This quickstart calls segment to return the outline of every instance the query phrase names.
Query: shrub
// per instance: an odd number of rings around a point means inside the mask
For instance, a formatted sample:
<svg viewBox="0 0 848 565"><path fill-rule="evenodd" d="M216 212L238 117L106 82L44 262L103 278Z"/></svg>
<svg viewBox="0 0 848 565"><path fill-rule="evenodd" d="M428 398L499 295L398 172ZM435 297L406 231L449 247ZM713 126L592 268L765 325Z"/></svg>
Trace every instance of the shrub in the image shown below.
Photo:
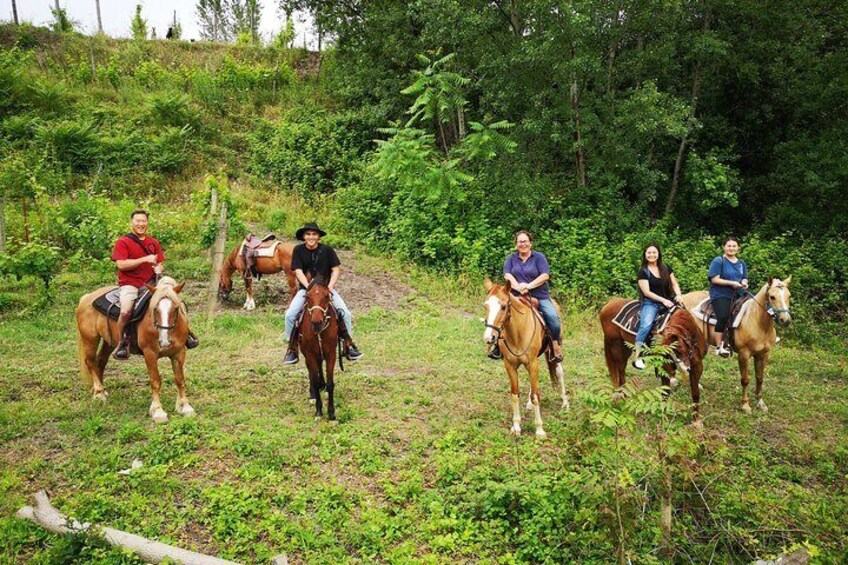
<svg viewBox="0 0 848 565"><path fill-rule="evenodd" d="M19 246L15 252L4 259L0 266L5 274L14 276L19 280L27 276L37 277L43 282L45 290L49 290L49 285L59 268L60 256L57 248L38 242L33 241Z"/></svg>

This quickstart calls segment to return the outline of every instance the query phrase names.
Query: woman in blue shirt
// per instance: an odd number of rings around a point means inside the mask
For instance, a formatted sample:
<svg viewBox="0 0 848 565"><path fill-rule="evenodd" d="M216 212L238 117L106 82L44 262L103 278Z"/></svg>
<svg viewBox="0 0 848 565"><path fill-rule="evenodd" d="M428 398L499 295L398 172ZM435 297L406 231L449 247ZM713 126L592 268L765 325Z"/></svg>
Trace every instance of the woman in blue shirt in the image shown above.
<svg viewBox="0 0 848 565"><path fill-rule="evenodd" d="M539 300L539 310L546 324L553 341L554 355L556 361L562 361L561 344L561 326L558 313L551 298L549 285L550 269L547 259L544 254L532 250L533 239L529 231L521 230L515 233L514 239L516 247L516 251L508 256L505 262L503 271L505 280L510 281L513 293L520 295L527 294ZM490 356L499 357L499 351L493 351Z"/></svg>
<svg viewBox="0 0 848 565"><path fill-rule="evenodd" d="M670 308L681 299L681 291L672 268L663 262L660 247L655 244L649 244L643 249L642 263L637 276L637 280L642 298L641 302L640 321L635 340L636 357L633 362L633 366L641 371L646 365L640 355L650 334L657 315L664 308Z"/></svg>
<svg viewBox="0 0 848 565"><path fill-rule="evenodd" d="M713 259L709 267L708 278L710 282L709 294L717 322L715 328L716 332L722 335L720 345L716 353L723 357L729 357L731 353L726 342L726 330L732 301L736 294L748 290L748 269L746 263L737 256L739 249L739 241L734 237L727 237L723 244L723 255Z"/></svg>

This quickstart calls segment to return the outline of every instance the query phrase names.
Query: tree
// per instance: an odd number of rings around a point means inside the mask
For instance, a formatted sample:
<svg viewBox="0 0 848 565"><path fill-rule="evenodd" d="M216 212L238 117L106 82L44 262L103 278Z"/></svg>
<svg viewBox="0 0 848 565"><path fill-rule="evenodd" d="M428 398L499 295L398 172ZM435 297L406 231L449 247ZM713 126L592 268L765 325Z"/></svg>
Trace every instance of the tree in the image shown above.
<svg viewBox="0 0 848 565"><path fill-rule="evenodd" d="M55 6L51 11L54 17L54 21L51 25L53 31L66 33L73 31L73 22L68 17L67 10L60 7L58 1L56 0Z"/></svg>
<svg viewBox="0 0 848 565"><path fill-rule="evenodd" d="M13 20L15 25L19 25L18 13L17 11L16 0L12 0Z"/></svg>
<svg viewBox="0 0 848 565"><path fill-rule="evenodd" d="M199 20L200 34L202 38L213 41L227 41L231 38L229 22L229 12L226 0L198 0L196 10Z"/></svg>
<svg viewBox="0 0 848 565"><path fill-rule="evenodd" d="M98 26L98 32L99 34L103 34L103 28L101 14L100 4L100 0L95 0L96 6L96 10Z"/></svg>
<svg viewBox="0 0 848 565"><path fill-rule="evenodd" d="M260 0L230 0L228 5L230 16L228 20L231 27L230 36L234 38L242 37L247 38L249 42L255 43L259 43L259 26L261 15L262 6Z"/></svg>
<svg viewBox="0 0 848 565"><path fill-rule="evenodd" d="M176 11L174 9L173 16L173 20L169 30L170 36L168 39L179 40L182 36L182 28L181 23L177 20Z"/></svg>
<svg viewBox="0 0 848 565"><path fill-rule="evenodd" d="M131 27L133 38L136 40L145 40L147 37L147 21L143 19L141 14L142 10L142 6L137 3L135 14L131 23Z"/></svg>

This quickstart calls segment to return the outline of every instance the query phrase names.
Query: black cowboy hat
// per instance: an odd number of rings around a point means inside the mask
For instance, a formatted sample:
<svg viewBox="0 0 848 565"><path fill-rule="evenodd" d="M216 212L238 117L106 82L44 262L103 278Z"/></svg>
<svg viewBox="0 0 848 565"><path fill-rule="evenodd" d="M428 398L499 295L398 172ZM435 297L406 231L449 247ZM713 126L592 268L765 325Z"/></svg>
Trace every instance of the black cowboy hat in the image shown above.
<svg viewBox="0 0 848 565"><path fill-rule="evenodd" d="M304 241L304 233L307 231L317 231L320 237L327 235L323 230L322 231L314 221L310 223L306 223L302 228L298 229L295 235L297 240Z"/></svg>

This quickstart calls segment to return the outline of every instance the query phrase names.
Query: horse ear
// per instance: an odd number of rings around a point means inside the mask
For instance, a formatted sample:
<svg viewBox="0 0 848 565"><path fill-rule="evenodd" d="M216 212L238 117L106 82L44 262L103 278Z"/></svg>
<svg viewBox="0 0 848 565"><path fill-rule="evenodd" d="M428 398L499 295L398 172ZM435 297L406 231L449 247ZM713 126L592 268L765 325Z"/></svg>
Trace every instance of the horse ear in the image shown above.
<svg viewBox="0 0 848 565"><path fill-rule="evenodd" d="M146 283L145 286L148 290L149 292L154 293L156 292L156 286L148 283Z"/></svg>
<svg viewBox="0 0 848 565"><path fill-rule="evenodd" d="M185 284L185 282L183 282L173 287L174 292L178 294L180 293L183 288Z"/></svg>
<svg viewBox="0 0 848 565"><path fill-rule="evenodd" d="M494 285L494 284L489 277L485 277L483 284L484 288L488 293Z"/></svg>
<svg viewBox="0 0 848 565"><path fill-rule="evenodd" d="M783 281L783 283L787 286L789 286L790 283L792 278L792 274Z"/></svg>
<svg viewBox="0 0 848 565"><path fill-rule="evenodd" d="M504 284L507 293L510 293L512 288L511 283L511 282L508 278L505 282L505 286Z"/></svg>
<svg viewBox="0 0 848 565"><path fill-rule="evenodd" d="M770 288L774 279L772 278L774 277L769 276L767 280L767 284Z"/></svg>

